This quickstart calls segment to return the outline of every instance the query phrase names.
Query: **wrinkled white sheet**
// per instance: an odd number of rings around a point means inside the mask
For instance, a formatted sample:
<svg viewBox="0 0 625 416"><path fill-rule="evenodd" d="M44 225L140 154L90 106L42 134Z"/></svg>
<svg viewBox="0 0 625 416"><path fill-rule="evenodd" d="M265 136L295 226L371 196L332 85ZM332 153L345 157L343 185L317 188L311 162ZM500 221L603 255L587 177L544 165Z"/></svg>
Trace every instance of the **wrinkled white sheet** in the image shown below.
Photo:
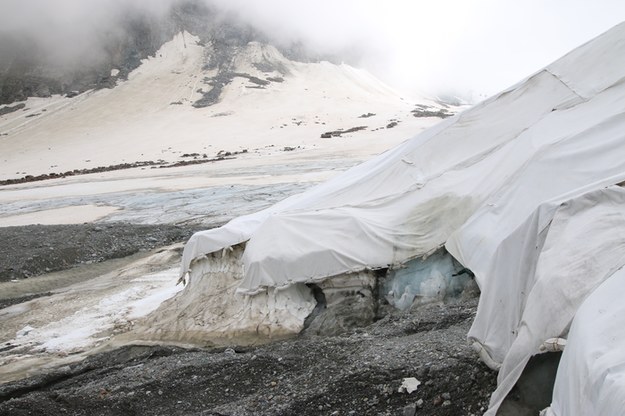
<svg viewBox="0 0 625 416"><path fill-rule="evenodd" d="M320 185L303 194L292 197L264 211L234 220L223 227L198 233L193 236L185 248L183 259L183 272L187 271L192 260L206 253L249 240L244 258L246 275L239 289L246 293L254 293L266 286L284 286L293 282L319 279L347 272L402 263L412 258L430 253L443 245L451 233L460 227L491 194L505 186L533 152L532 146L523 154L515 155L519 135L551 113L553 108L576 101L578 97L548 72L542 71L518 87L475 107L459 116L445 121L399 146ZM509 164L503 171L501 163Z"/></svg>
<svg viewBox="0 0 625 416"><path fill-rule="evenodd" d="M566 337L569 325L582 301L603 281L625 264L625 189L619 186L606 187L599 183L592 190L564 196L542 204L516 229L504 238L498 246L487 275L497 280L484 285L477 314L469 335L481 349L486 362L494 362L501 365L498 377L498 387L491 399L492 414L515 384L532 355L539 353L541 345L550 338Z"/></svg>

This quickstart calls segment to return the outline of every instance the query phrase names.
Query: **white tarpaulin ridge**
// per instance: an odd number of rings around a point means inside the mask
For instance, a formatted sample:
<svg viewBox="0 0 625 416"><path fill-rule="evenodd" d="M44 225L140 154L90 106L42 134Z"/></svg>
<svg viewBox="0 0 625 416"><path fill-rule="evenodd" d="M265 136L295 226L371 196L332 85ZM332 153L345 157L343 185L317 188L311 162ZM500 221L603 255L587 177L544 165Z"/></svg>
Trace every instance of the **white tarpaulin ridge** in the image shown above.
<svg viewBox="0 0 625 416"><path fill-rule="evenodd" d="M247 241L243 260L246 272L238 290L251 295L269 287L283 287L299 282L308 282L362 269L386 267L428 254L444 245L459 262L473 271L482 292L477 315L469 335L491 366L500 367L499 382L488 414L493 414L520 374L528 360L548 338L564 337L578 307L592 291L625 263L625 190L619 185L625 178L625 24L621 24L513 87L459 115L445 121L397 147L318 186L256 214L239 218L220 228L195 234L184 249L183 274L195 258Z"/></svg>

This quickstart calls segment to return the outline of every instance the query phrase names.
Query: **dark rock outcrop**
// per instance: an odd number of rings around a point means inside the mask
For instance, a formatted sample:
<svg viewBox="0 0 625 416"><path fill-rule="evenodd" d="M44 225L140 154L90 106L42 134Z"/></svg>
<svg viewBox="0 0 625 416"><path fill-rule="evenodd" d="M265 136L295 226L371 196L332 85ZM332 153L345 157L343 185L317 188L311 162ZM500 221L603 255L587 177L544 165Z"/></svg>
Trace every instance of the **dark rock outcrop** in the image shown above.
<svg viewBox="0 0 625 416"><path fill-rule="evenodd" d="M422 105L417 105L417 108L411 111L414 117L422 118L423 117L437 117L443 119L455 115L444 108L438 108Z"/></svg>
<svg viewBox="0 0 625 416"><path fill-rule="evenodd" d="M344 134L355 132L367 129L367 126L356 126L358 127L354 127L344 130L340 129L338 130L322 133L320 137L323 138L341 137Z"/></svg>
<svg viewBox="0 0 625 416"><path fill-rule="evenodd" d="M8 106L0 108L0 116L8 114L19 110L25 108L25 104L24 103L20 103L12 106Z"/></svg>

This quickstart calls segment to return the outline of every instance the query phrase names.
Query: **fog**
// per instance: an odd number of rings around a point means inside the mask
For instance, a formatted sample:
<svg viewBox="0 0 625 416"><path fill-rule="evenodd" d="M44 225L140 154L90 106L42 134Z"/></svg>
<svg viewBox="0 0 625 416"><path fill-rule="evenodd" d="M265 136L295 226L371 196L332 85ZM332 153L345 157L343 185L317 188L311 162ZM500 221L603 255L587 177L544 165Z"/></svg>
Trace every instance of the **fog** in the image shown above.
<svg viewBox="0 0 625 416"><path fill-rule="evenodd" d="M359 57L359 63L394 87L432 94L452 94L475 100L494 93L516 82L625 19L625 3L621 0L598 0L591 2L584 0L528 0L524 2L509 0L448 0L444 2L393 0L383 2L371 0L298 0L203 0L223 10L229 11L282 43L301 41L317 52ZM2 0L0 7L0 31L35 40L45 52L58 59L80 59L83 54L96 52L103 33L116 31L116 22L129 13L147 13L156 17L165 13L176 0Z"/></svg>
<svg viewBox="0 0 625 416"><path fill-rule="evenodd" d="M91 0L87 1L73 0L3 0L0 4L0 34L20 39L22 47L36 47L39 54L44 58L55 64L64 62L71 67L77 65L81 62L97 60L104 44L103 38L116 35L121 29L121 22L124 17L136 13L146 14L157 17L167 12L171 6L172 0L153 0L148 3L140 0Z"/></svg>

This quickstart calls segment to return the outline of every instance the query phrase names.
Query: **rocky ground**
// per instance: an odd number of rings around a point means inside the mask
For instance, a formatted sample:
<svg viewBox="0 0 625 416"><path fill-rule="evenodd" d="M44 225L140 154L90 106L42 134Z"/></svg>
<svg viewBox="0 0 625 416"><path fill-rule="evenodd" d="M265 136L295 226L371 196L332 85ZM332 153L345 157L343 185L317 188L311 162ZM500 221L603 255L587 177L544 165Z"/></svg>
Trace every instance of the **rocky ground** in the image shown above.
<svg viewBox="0 0 625 416"><path fill-rule="evenodd" d="M466 341L466 335L476 311L477 298L444 303L434 303L404 312L390 310L368 327L351 329L341 335L321 337L304 333L295 339L260 346L211 349L186 349L164 346L129 346L94 355L84 361L20 381L0 385L0 415L66 414L71 415L437 415L480 415L486 409L490 393L494 390L496 374L481 363ZM86 224L75 226L31 226L0 229L0 250L3 254L1 268L19 275L29 274L33 276L52 267L70 267L74 264L109 258L186 238L192 230L171 226L141 226L125 224ZM421 383L414 393L399 392L403 378L416 378ZM36 268L32 268L30 258L46 259ZM59 263L60 252L73 254Z"/></svg>
<svg viewBox="0 0 625 416"><path fill-rule="evenodd" d="M172 225L142 225L122 223L51 225L32 225L0 228L0 282L16 279L28 278L81 265L97 263L110 259L125 257L140 251L144 251L178 242L186 241L196 230L192 227Z"/></svg>

